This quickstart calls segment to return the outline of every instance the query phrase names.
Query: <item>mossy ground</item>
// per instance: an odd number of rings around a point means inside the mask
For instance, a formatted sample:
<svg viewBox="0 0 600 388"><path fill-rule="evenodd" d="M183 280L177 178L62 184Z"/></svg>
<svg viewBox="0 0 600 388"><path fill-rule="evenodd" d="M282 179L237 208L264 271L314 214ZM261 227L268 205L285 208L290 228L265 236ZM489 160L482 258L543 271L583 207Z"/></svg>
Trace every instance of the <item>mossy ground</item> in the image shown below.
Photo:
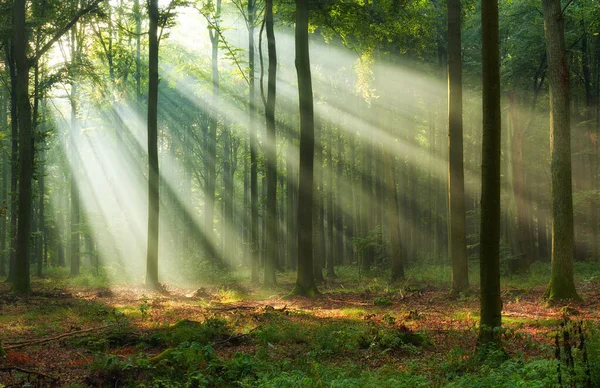
<svg viewBox="0 0 600 388"><path fill-rule="evenodd" d="M293 287L294 273L278 274L278 288L266 290L246 283L207 284L201 289L167 287L169 294L153 293L141 286L113 285L85 274L85 281L60 277L33 280L33 294L26 297L15 297L8 292L8 285L0 284L0 339L8 352L0 366L18 362L21 367L60 377L59 386L133 386L143 382L157 386L340 386L418 386L495 386L499 384L531 386L556 386L555 335L564 314L585 322L591 373L600 379L600 349L600 335L600 277L590 273L579 277L578 290L584 301L548 306L543 297L546 281L535 284L521 278L505 280L503 286L503 349L511 358L493 357L482 363L474 358L478 330L479 306L477 285L472 286L475 292L450 299L444 272L426 268L407 270L407 281L391 286L385 271L357 275L352 267L335 268L338 276L319 285L320 294L312 298L286 298ZM13 350L10 344L50 336L110 324L107 329ZM18 384L32 377L22 374L0 372L0 381Z"/></svg>

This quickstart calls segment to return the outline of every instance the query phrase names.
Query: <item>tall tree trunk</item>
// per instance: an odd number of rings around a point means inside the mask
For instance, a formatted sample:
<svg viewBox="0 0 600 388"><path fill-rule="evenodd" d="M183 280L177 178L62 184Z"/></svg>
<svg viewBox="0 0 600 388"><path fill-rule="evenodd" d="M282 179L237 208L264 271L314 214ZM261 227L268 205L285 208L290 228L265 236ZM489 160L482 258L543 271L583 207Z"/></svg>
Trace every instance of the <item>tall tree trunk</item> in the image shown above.
<svg viewBox="0 0 600 388"><path fill-rule="evenodd" d="M317 284L324 282L323 271L323 264L325 260L326 252L324 229L323 222L324 224L324 184L323 151L322 140L323 128L320 124L320 120L315 120L315 153L313 205L313 271L315 280Z"/></svg>
<svg viewBox="0 0 600 388"><path fill-rule="evenodd" d="M80 51L77 26L73 25L71 29L71 75L72 79L71 84L70 102L71 108L71 135L70 139L71 155L71 206L70 271L71 276L77 276L80 272L80 214L79 179L80 155L78 150L79 144L79 125L77 116L78 112L78 100L77 69Z"/></svg>
<svg viewBox="0 0 600 388"><path fill-rule="evenodd" d="M136 101L139 107L141 107L141 101L142 97L141 90L141 23L141 13L140 4L139 0L134 0L134 6L133 8L136 26L136 33L135 37L136 45L135 70L136 92Z"/></svg>
<svg viewBox="0 0 600 388"><path fill-rule="evenodd" d="M160 185L158 151L158 87L159 77L158 58L159 52L158 29L159 12L158 7L158 0L149 0L149 71L148 100L148 164L149 169L148 190L148 224L147 247L147 260L146 283L148 287L155 288L159 288L158 266L159 232L159 189Z"/></svg>
<svg viewBox="0 0 600 388"><path fill-rule="evenodd" d="M345 251L344 246L344 202L342 198L342 191L341 187L343 182L343 160L344 144L342 136L342 129L338 127L337 136L337 166L336 189L336 206L335 210L336 238L336 259L339 264L344 264Z"/></svg>
<svg viewBox="0 0 600 388"><path fill-rule="evenodd" d="M308 28L309 20L309 0L296 0L295 62L298 80L300 124L299 184L298 182L299 193L297 210L298 252L298 266L296 284L291 294L312 296L318 293L313 276L313 263L312 212L305 209L313 209L313 181L314 151L314 118L312 80L310 65Z"/></svg>
<svg viewBox="0 0 600 388"><path fill-rule="evenodd" d="M449 249L452 266L452 279L451 294L455 296L469 288L468 273L468 259L466 247L466 222L464 184L462 96L462 60L461 37L461 11L460 0L448 0L448 97L449 101L448 110L448 129L449 133L448 140L448 176L449 188L448 192L449 216L448 222L449 230Z"/></svg>
<svg viewBox="0 0 600 388"><path fill-rule="evenodd" d="M265 22L267 38L268 54L268 87L265 107L266 125L266 135L267 133L265 152L267 191L266 205L267 209L266 216L266 239L267 243L266 250L265 275L264 282L266 286L272 286L276 284L275 263L278 262L277 247L277 236L278 232L277 221L277 151L275 118L276 88L277 57L275 37L274 33L273 4L273 0L266 0L265 5Z"/></svg>
<svg viewBox="0 0 600 388"><path fill-rule="evenodd" d="M570 126L570 89L569 72L566 59L564 37L564 19L560 0L543 0L544 26L548 64L548 77L550 92L550 118L552 197L552 267L550 284L547 292L550 300L579 298L575 289L573 269L574 236L573 213Z"/></svg>
<svg viewBox="0 0 600 388"><path fill-rule="evenodd" d="M257 131L255 119L255 62L254 25L256 9L256 0L248 0L248 17L249 39L249 83L249 115L250 155L250 205L251 209L250 230L251 280L254 284L259 282L258 229L258 163L257 158L258 148Z"/></svg>
<svg viewBox="0 0 600 388"><path fill-rule="evenodd" d="M216 141L218 121L218 111L217 107L219 98L219 76L218 59L219 35L216 29L209 29L209 33L212 47L211 65L212 69L212 99L211 116L208 129L207 145L206 146L208 164L206 173L207 179L205 194L205 232L207 244L216 244L216 241L213 230L215 201L216 197L216 177L217 163ZM218 29L219 21L221 14L221 0L217 0L216 5L216 13L214 17L214 22ZM212 257L211 259L218 264L222 264L221 257Z"/></svg>
<svg viewBox="0 0 600 388"><path fill-rule="evenodd" d="M2 150L3 150L1 158L2 162L2 180L1 187L2 213L0 216L0 276L5 277L7 274L7 265L10 255L8 255L6 240L8 223L7 222L8 209L7 209L9 201L8 194L8 188L9 170L10 168L7 149L9 136L8 135L8 100L10 97L10 93L7 95L2 95L1 115L2 119L2 125L4 129L5 139L2 143Z"/></svg>
<svg viewBox="0 0 600 388"><path fill-rule="evenodd" d="M293 165L292 151L294 152L292 129L290 128L288 133L286 163L286 191L287 195L286 200L287 201L286 206L287 208L286 213L287 217L286 230L287 239L286 246L287 251L286 255L288 263L288 266L295 269L297 265L297 243L296 220L295 204L297 195L297 183L298 179L296 171Z"/></svg>
<svg viewBox="0 0 600 388"><path fill-rule="evenodd" d="M223 244L222 243L223 251L222 257L229 263L233 263L234 259L233 255L235 244L235 236L233 232L234 225L233 212L233 179L232 174L233 170L232 159L232 134L229 126L225 124L222 131L223 149L223 184L224 188L223 201L223 219L221 229Z"/></svg>
<svg viewBox="0 0 600 388"><path fill-rule="evenodd" d="M16 257L12 292L19 293L26 293L30 291L29 261L30 255L30 246L29 242L31 233L32 199L33 156L34 156L31 116L31 108L28 94L30 62L27 57L28 33L26 26L26 0L14 0L13 5L13 40L15 57L16 79L16 93L19 130L19 165L18 224L16 242Z"/></svg>
<svg viewBox="0 0 600 388"><path fill-rule="evenodd" d="M402 245L397 191L396 184L395 160L393 151L389 150L385 153L386 158L385 169L385 175L388 201L387 205L388 221L389 245L389 255L391 259L391 281L394 282L404 279L404 267L402 255Z"/></svg>
<svg viewBox="0 0 600 388"><path fill-rule="evenodd" d="M11 83L11 109L10 113L11 119L11 173L10 196L10 244L8 281L13 281L14 277L14 271L16 262L17 222L18 172L18 161L19 129L17 109L17 73L14 55L15 55L14 42L10 46L6 45L7 59L9 68Z"/></svg>
<svg viewBox="0 0 600 388"><path fill-rule="evenodd" d="M499 53L498 10L498 0L482 0L481 18L482 28L482 51L483 115L481 216L480 243L480 280L481 288L480 307L481 311L479 341L480 345L499 340L499 332L497 328L501 326L501 316L502 304L500 294L500 265L499 256L500 234L500 206L501 126Z"/></svg>
<svg viewBox="0 0 600 388"><path fill-rule="evenodd" d="M363 146L364 145L362 180L362 186L363 194L361 200L361 206L362 210L361 214L362 234L362 238L367 238L374 227L375 218L375 214L372 203L373 189L372 169L373 165L373 141L369 138L364 138ZM374 248L370 246L363 249L362 256L362 268L366 271L370 270L374 260Z"/></svg>
<svg viewBox="0 0 600 388"><path fill-rule="evenodd" d="M336 260L335 254L336 254L334 247L335 243L334 238L334 207L333 192L334 194L333 181L334 170L333 163L333 154L332 149L333 145L332 141L333 135L333 129L330 125L327 134L327 175L328 179L327 192L327 229L328 251L326 255L327 277L335 277L334 264L334 260Z"/></svg>

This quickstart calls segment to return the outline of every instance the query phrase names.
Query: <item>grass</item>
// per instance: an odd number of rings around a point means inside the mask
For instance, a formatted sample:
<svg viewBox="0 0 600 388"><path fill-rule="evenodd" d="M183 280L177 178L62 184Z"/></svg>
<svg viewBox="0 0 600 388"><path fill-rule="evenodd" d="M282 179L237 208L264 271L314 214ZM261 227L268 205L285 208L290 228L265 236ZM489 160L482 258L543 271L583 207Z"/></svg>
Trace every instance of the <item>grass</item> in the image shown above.
<svg viewBox="0 0 600 388"><path fill-rule="evenodd" d="M336 267L338 277L321 286L322 296L313 300L303 299L283 300L295 280L292 273L278 274L279 286L270 290L225 278L226 282L204 286L202 296L190 297L190 290L172 289L169 296L154 294L145 289L117 286L108 294L110 275L102 275L96 279L91 272L71 280L65 270L55 270L45 279L34 279L35 294L16 303L2 303L0 339L5 343L66 333L74 329L113 324L107 331L24 349L22 353L35 360L51 353L54 359L33 364L43 372L61 370L73 375L64 379L86 385L104 386L108 385L178 387L190 386L295 387L327 386L332 387L443 387L556 386L557 378L553 343L563 312L561 306L546 306L541 299L548 270L545 264L532 267L530 278L514 276L504 282L503 342L511 358L492 357L483 363L473 358L479 318L479 303L476 294L452 300L447 295L449 268L429 266L407 267L407 280L393 287L387 282L389 272L378 268L361 274L353 267ZM584 320L591 376L600 382L600 338L598 302L593 296L598 284L597 269L585 263L576 266L586 303L571 306L567 313ZM583 355L577 350L574 354L577 382L585 377ZM0 284L0 295L9 299L6 286ZM565 379L573 377L564 365Z"/></svg>

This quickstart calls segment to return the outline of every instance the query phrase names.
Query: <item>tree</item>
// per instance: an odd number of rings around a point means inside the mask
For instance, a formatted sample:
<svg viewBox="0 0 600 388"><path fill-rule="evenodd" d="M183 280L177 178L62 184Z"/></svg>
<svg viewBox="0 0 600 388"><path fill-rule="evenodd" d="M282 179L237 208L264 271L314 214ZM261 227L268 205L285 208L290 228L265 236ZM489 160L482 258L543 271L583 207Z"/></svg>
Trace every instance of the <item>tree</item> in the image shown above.
<svg viewBox="0 0 600 388"><path fill-rule="evenodd" d="M298 251L298 263L296 283L291 295L313 296L318 293L313 274L313 240L312 221L313 195L314 139L314 112L312 82L310 65L308 28L309 18L309 5L308 0L296 0L295 60L295 64L297 72L300 116L300 138L298 195L297 216Z"/></svg>
<svg viewBox="0 0 600 388"><path fill-rule="evenodd" d="M159 12L158 7L158 0L149 0L148 4L149 18L149 74L148 97L148 163L149 167L148 190L148 224L147 247L147 261L146 284L149 287L156 288L159 286L158 277L158 248L159 226L159 175L158 152L158 84L159 80L158 59L159 48L158 31Z"/></svg>
<svg viewBox="0 0 600 388"><path fill-rule="evenodd" d="M79 173L80 167L81 156L78 149L80 133L78 118L78 83L77 70L82 53L82 43L83 34L76 24L71 27L70 41L71 47L71 63L70 67L71 83L71 89L69 97L71 109L71 127L70 140L71 162L71 208L70 275L75 276L79 275L80 271L80 247L81 235L80 224L81 220L79 183L81 177Z"/></svg>
<svg viewBox="0 0 600 388"><path fill-rule="evenodd" d="M275 266L277 259L277 235L278 231L277 212L277 148L275 118L277 61L276 45L274 31L273 8L273 0L266 0L265 5L265 24L267 37L268 57L268 87L266 100L263 98L265 105L266 129L267 135L265 151L266 173L267 192L266 201L266 211L267 215L266 224L266 250L265 273L264 285L269 286L276 285Z"/></svg>
<svg viewBox="0 0 600 388"><path fill-rule="evenodd" d="M257 130L254 117L255 111L255 69L254 22L256 14L256 0L248 0L248 21L249 43L249 126L250 148L250 205L251 209L250 232L251 258L251 281L255 283L259 282L258 241L258 165L257 150L258 146L257 135Z"/></svg>
<svg viewBox="0 0 600 388"><path fill-rule="evenodd" d="M462 61L461 38L461 11L460 0L448 0L448 98L449 102L448 115L448 150L448 191L449 217L448 221L449 231L449 249L452 266L452 278L451 295L455 296L469 288L468 273L468 258L466 248L466 227L464 181L463 152L462 87Z"/></svg>
<svg viewBox="0 0 600 388"><path fill-rule="evenodd" d="M402 247L398 201L396 182L395 159L392 151L388 150L385 154L386 158L385 167L385 173L388 202L387 210L388 214L389 252L392 264L391 273L391 281L394 282L404 279L404 265L402 255Z"/></svg>
<svg viewBox="0 0 600 388"><path fill-rule="evenodd" d="M570 81L565 49L564 34L564 13L559 0L543 0L544 26L548 64L548 80L550 92L550 125L551 155L552 207L552 263L551 278L547 293L549 300L572 299L579 299L574 283L573 272L574 237L571 158L570 123Z"/></svg>
<svg viewBox="0 0 600 388"><path fill-rule="evenodd" d="M501 132L500 87L498 21L498 0L482 0L481 13L482 54L483 114L481 215L480 244L480 281L481 287L480 308L481 312L479 338L480 345L499 340L499 333L497 328L501 326L500 269L499 250L500 240L500 166Z"/></svg>
<svg viewBox="0 0 600 388"><path fill-rule="evenodd" d="M73 18L67 23L56 31L51 39L42 46L31 58L27 58L28 38L28 28L26 22L26 0L18 0L13 3L13 34L14 56L16 75L16 97L15 101L19 131L18 202L17 214L18 220L16 243L16 252L14 269L13 292L18 293L27 293L30 289L29 269L32 205L33 201L32 194L33 163L34 159L33 134L31 107L29 100L29 73L31 68L36 65L42 56L65 34L75 25L80 18L95 9L102 0L94 0L88 6L77 11Z"/></svg>

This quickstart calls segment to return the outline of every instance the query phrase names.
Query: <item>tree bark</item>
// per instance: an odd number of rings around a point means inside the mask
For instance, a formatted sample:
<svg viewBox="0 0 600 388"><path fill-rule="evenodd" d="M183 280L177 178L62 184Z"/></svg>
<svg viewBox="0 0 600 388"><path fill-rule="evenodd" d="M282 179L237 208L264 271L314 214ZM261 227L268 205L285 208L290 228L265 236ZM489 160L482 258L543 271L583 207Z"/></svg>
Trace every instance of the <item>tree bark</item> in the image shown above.
<svg viewBox="0 0 600 388"><path fill-rule="evenodd" d="M7 276L7 265L10 256L7 250L7 238L8 225L7 221L9 197L8 196L8 182L10 165L7 157L8 153L3 151L1 158L2 162L2 180L1 187L2 213L0 216L0 276ZM5 128L5 134L7 135L2 145L3 149L7 149L8 130L8 103L7 99L10 99L10 94L2 96L1 115L3 128Z"/></svg>
<svg viewBox="0 0 600 388"><path fill-rule="evenodd" d="M394 282L404 279L404 265L402 255L402 245L400 223L396 182L395 159L392 151L388 150L385 154L387 159L385 165L387 195L388 199L387 207L388 219L389 247L389 255L391 259L391 281Z"/></svg>
<svg viewBox="0 0 600 388"><path fill-rule="evenodd" d="M464 180L463 147L462 88L462 65L460 0L448 0L448 97L449 101L448 110L448 129L449 133L448 140L448 189L449 217L448 221L449 231L449 250L452 264L451 289L451 295L456 296L469 288L468 273L468 259L466 247L466 226Z"/></svg>
<svg viewBox="0 0 600 388"><path fill-rule="evenodd" d="M268 81L267 96L265 108L266 124L266 141L265 154L267 188L266 208L267 206L266 219L266 251L265 274L264 285L273 287L276 283L275 264L278 260L277 247L277 236L278 232L277 219L277 149L275 117L277 60L276 45L274 31L273 6L273 0L266 0L265 5L265 24L267 37L268 55Z"/></svg>
<svg viewBox="0 0 600 388"><path fill-rule="evenodd" d="M334 263L336 251L333 246L337 243L334 239L334 200L333 195L334 191L333 182L334 169L333 160L333 153L332 149L333 145L332 141L333 135L333 130L330 125L327 134L327 175L328 179L327 196L327 229L328 251L326 255L326 259L327 277L335 277Z"/></svg>
<svg viewBox="0 0 600 388"><path fill-rule="evenodd" d="M29 242L31 233L32 199L33 155L34 155L31 116L31 109L28 92L30 63L27 57L28 35L26 24L26 0L15 0L13 4L13 38L16 75L16 96L19 131L19 166L18 221L16 243L16 256L12 291L19 294L30 292L29 260L30 256L30 246Z"/></svg>
<svg viewBox="0 0 600 388"><path fill-rule="evenodd" d="M249 52L249 71L250 75L249 80L249 106L250 158L250 218L250 243L251 265L251 280L254 284L259 282L258 229L258 167L257 154L258 150L257 131L255 123L255 63L254 24L256 9L256 0L248 0Z"/></svg>
<svg viewBox="0 0 600 388"><path fill-rule="evenodd" d="M310 65L308 28L309 16L309 0L296 0L295 62L298 80L300 123L299 184L298 182L299 193L297 211L298 253L298 266L296 284L291 294L313 296L318 293L313 276L313 250L312 211L306 211L313 208L313 182L314 152L314 115L312 82Z"/></svg>
<svg viewBox="0 0 600 388"><path fill-rule="evenodd" d="M158 29L159 10L158 9L158 0L149 0L149 75L148 98L148 158L149 168L148 191L148 222L146 286L157 289L159 286L158 265L159 233L159 189L160 183L158 153L158 87L159 79L158 56L159 52Z"/></svg>
<svg viewBox="0 0 600 388"><path fill-rule="evenodd" d="M572 187L570 123L570 82L565 50L564 35L564 22L561 2L557 0L543 0L544 26L548 64L548 80L550 91L550 122L552 201L552 263L551 278L547 293L550 300L573 299L580 299L575 288L573 272L574 236Z"/></svg>
<svg viewBox="0 0 600 388"><path fill-rule="evenodd" d="M500 332L495 329L501 326L501 316L502 304L500 294L500 266L499 255L500 233L500 172L501 128L499 55L498 8L498 0L482 0L481 18L482 30L483 133L482 146L482 180L480 246L480 281L481 287L480 308L481 312L479 338L479 345L499 341Z"/></svg>

